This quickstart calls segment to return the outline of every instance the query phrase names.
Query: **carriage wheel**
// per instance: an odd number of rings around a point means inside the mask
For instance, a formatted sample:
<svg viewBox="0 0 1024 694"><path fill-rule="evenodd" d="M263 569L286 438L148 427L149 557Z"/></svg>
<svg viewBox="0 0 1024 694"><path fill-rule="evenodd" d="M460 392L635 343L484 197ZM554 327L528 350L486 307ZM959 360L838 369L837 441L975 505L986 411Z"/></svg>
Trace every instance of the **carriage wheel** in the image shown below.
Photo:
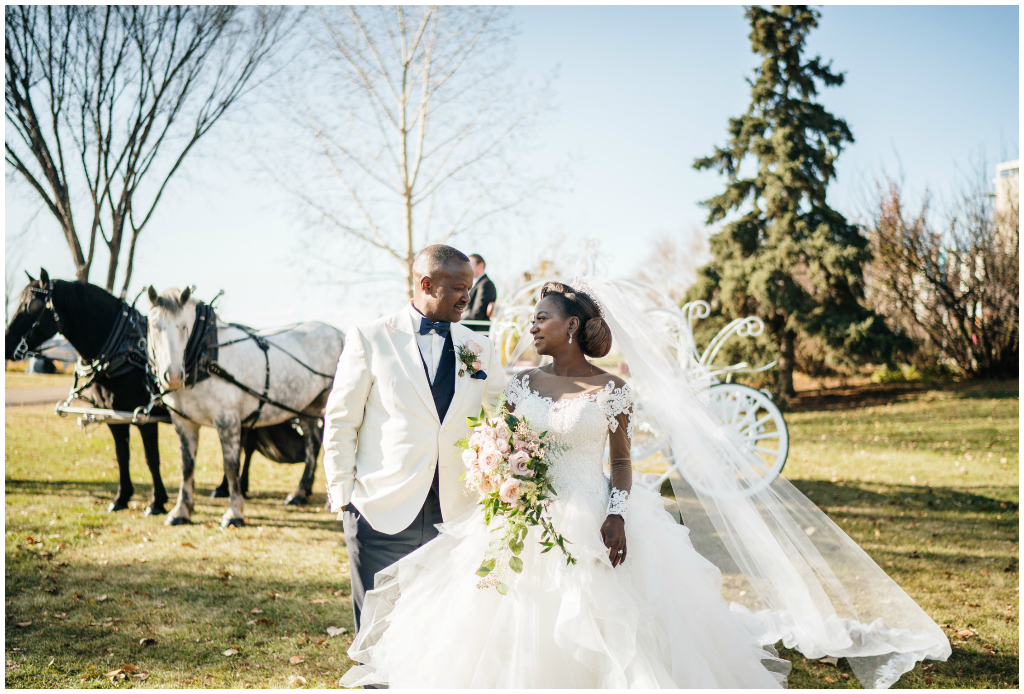
<svg viewBox="0 0 1024 694"><path fill-rule="evenodd" d="M756 474L760 475L760 481L749 485L748 493L752 494L770 485L780 474L787 460L789 447L788 430L781 412L768 395L761 391L740 384L725 383L712 386L709 390L709 409L744 442L748 451L757 454L749 456Z"/></svg>
<svg viewBox="0 0 1024 694"><path fill-rule="evenodd" d="M642 401L634 401L634 411L633 415L634 427L631 443L631 454L636 480L653 491L660 492L660 479L665 468L671 464L670 460L671 454L667 438L652 425L644 410Z"/></svg>

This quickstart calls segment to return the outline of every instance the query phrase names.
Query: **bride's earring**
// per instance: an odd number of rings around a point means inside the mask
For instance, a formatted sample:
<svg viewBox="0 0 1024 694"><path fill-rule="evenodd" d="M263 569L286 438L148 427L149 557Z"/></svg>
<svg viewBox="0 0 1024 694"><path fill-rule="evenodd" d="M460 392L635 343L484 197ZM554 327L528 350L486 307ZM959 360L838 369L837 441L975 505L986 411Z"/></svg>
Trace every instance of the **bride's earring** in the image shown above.
<svg viewBox="0 0 1024 694"><path fill-rule="evenodd" d="M568 343L571 344L572 344L572 333L570 330L569 334L569 338Z"/></svg>

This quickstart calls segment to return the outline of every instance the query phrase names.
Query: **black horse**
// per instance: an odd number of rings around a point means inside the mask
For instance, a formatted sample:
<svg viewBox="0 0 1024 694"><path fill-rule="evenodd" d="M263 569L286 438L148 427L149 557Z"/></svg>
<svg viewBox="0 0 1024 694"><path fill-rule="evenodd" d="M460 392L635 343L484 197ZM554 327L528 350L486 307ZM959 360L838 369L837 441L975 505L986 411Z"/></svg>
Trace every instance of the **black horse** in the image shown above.
<svg viewBox="0 0 1024 694"><path fill-rule="evenodd" d="M100 287L81 281L50 280L46 270L42 268L39 280L29 277L30 283L21 294L17 308L5 333L5 359L23 358L18 349L32 351L58 332L62 333L86 364L99 359L126 308L125 303ZM151 400L144 360L114 370L115 376L101 370L94 374L92 384L80 394L98 408L132 412L149 404ZM286 423L249 432L244 438L245 461L241 483L243 493L247 493L249 465L253 451L258 450L271 460L286 463L306 461L302 432L295 432L295 422ZM153 479L153 490L146 515L165 514L168 497L160 473L157 423L136 424L141 435L147 464ZM130 477L129 424L109 423L119 470L119 483L116 497L107 509L112 512L126 509L134 491ZM306 494L294 496L289 503L302 505L312 492L312 471L307 471L300 484ZM226 496L226 480L214 491L211 496ZM167 411L157 406L150 414L166 417ZM145 339L145 325L143 321L141 335Z"/></svg>
<svg viewBox="0 0 1024 694"><path fill-rule="evenodd" d="M21 294L18 306L5 334L5 357L12 360L21 345L31 351L58 332L62 333L79 354L82 361L87 364L99 357L123 311L124 302L99 287L83 282L51 281L44 268L38 281L29 275L29 284ZM118 375L97 372L91 386L81 394L99 408L131 412L148 404L152 398L146 386L145 367L133 365ZM157 422L137 425L143 444L147 465L153 478L153 489L146 515L164 514L168 498L160 473ZM118 491L108 511L125 510L134 491L129 472L129 424L112 423L108 425L113 438L119 471ZM167 416L166 411L158 412L152 413Z"/></svg>

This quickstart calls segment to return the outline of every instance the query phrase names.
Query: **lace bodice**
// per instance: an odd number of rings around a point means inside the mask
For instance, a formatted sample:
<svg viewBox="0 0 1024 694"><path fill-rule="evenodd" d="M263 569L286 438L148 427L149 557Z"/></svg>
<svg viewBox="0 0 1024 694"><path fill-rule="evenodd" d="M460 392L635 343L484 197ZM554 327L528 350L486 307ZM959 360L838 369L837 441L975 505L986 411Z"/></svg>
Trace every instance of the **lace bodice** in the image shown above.
<svg viewBox="0 0 1024 694"><path fill-rule="evenodd" d="M536 431L546 431L559 444L551 455L549 473L556 492L561 495L580 490L609 501L609 480L605 477L602 463L604 448L609 432L617 432L620 426L620 416L625 415L627 423L625 437L627 448L632 435L632 394L628 385L617 387L612 380L602 389L556 400L541 395L530 387L530 374L523 374L509 380L505 393L506 402L515 409L517 416L525 417ZM617 484L622 501L629 487L627 482Z"/></svg>

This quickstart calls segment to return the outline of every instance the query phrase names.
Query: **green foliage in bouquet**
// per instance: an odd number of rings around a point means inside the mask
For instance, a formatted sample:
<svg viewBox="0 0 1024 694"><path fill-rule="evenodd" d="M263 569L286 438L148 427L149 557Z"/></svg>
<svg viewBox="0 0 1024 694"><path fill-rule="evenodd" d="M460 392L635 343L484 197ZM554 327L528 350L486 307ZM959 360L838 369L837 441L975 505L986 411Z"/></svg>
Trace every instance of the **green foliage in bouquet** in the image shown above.
<svg viewBox="0 0 1024 694"><path fill-rule="evenodd" d="M466 418L472 433L454 444L463 451L463 461L468 469L461 478L466 481L466 494L476 490L481 496L480 503L484 510L484 524L490 527L496 518L500 523L491 532L501 532L502 536L492 541L476 574L483 578L478 587L494 586L502 595L507 594L508 586L500 579L506 568L521 574L525 566L521 556L530 527L540 526L543 554L558 546L565 556L567 565L575 564L576 560L566 547L569 542L556 531L547 512L548 504L556 495L548 475L548 455L558 449L558 444L547 437L547 432L536 433L525 418L519 418L509 412L502 401L496 416L488 418L482 409L479 417Z"/></svg>

